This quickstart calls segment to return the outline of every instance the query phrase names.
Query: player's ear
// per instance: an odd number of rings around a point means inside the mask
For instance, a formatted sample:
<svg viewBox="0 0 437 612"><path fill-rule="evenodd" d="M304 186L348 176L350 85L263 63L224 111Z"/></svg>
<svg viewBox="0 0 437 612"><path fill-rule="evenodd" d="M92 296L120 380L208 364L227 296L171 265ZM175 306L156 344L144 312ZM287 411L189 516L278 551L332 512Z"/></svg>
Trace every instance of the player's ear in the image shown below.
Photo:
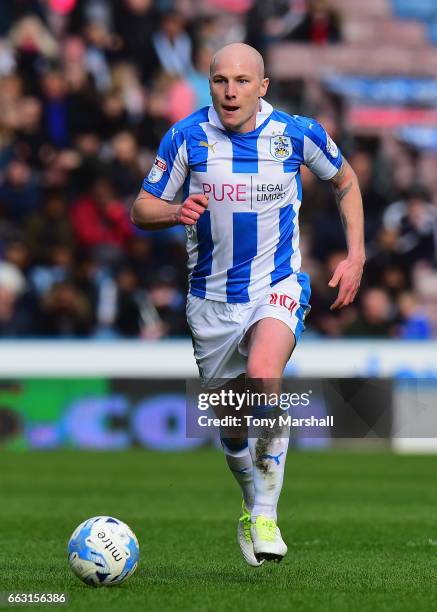
<svg viewBox="0 0 437 612"><path fill-rule="evenodd" d="M269 83L269 78L263 78L261 82L260 89L260 97L264 97L266 94L268 89Z"/></svg>

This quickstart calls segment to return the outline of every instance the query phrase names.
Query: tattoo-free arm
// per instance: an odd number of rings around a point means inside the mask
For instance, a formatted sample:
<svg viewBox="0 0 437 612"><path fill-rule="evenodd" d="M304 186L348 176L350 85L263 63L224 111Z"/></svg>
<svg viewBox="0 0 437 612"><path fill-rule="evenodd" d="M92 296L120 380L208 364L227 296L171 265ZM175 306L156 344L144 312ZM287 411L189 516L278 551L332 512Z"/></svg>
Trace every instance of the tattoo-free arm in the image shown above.
<svg viewBox="0 0 437 612"><path fill-rule="evenodd" d="M191 194L182 204L173 204L154 196L146 191L142 188L132 206L131 211L131 220L133 224L142 229L149 230L156 230L169 228L179 224L190 225L194 225L207 208L208 202L208 198L203 194Z"/></svg>
<svg viewBox="0 0 437 612"><path fill-rule="evenodd" d="M361 195L357 178L355 173L347 161L343 160L342 166L337 174L331 179L338 208L346 235L348 250L348 257L339 263L329 283L330 287L335 287L340 283L338 297L332 305L331 309L341 308L351 303L354 299L360 285L365 259L364 236L364 215Z"/></svg>

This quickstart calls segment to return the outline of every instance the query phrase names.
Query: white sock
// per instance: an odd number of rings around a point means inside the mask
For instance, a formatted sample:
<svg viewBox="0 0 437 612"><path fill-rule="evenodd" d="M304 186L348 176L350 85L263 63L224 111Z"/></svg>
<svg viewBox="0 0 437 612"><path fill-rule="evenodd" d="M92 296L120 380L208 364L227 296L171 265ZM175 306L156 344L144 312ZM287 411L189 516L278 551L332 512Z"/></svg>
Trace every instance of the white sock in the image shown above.
<svg viewBox="0 0 437 612"><path fill-rule="evenodd" d="M255 503L251 514L253 522L259 514L260 515L277 520L277 506L282 487L284 474L285 463L289 441L288 437L279 437L271 438L267 437L249 438L249 448L253 464L253 475L255 494Z"/></svg>
<svg viewBox="0 0 437 612"><path fill-rule="evenodd" d="M227 463L229 467L240 487L242 492L245 504L248 510L252 511L254 500L254 494L253 467L251 455L248 446L239 450L233 450L228 447L226 443L222 441L222 443Z"/></svg>

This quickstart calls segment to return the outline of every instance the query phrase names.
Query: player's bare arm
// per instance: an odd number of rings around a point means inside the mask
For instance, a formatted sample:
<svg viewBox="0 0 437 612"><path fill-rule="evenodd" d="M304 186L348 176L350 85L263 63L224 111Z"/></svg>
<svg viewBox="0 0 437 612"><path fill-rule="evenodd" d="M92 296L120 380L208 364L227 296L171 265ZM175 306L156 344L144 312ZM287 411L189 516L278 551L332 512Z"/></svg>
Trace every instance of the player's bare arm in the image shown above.
<svg viewBox="0 0 437 612"><path fill-rule="evenodd" d="M338 264L329 283L330 288L340 286L337 298L331 306L331 310L343 308L353 302L360 285L365 259L364 236L364 220L362 200L357 178L355 173L349 163L345 159L338 173L331 179L340 215L346 235L348 250L348 256Z"/></svg>
<svg viewBox="0 0 437 612"><path fill-rule="evenodd" d="M179 224L188 225L194 225L207 208L208 202L208 196L201 194L191 194L182 204L171 204L167 201L154 196L146 191L142 187L131 209L131 219L133 224L142 229L149 230L156 230L169 228Z"/></svg>

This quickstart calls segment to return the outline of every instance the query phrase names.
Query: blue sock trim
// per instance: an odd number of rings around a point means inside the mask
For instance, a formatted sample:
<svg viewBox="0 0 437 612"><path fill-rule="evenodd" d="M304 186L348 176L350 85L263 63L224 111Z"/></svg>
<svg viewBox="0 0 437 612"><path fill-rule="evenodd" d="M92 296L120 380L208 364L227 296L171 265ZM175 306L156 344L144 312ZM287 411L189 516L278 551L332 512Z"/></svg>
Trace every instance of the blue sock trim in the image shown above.
<svg viewBox="0 0 437 612"><path fill-rule="evenodd" d="M248 443L247 439L246 441L242 443L240 442L236 439L221 437L221 443L223 448L225 448L226 447L229 451L234 452L239 452L243 450L248 447Z"/></svg>
<svg viewBox="0 0 437 612"><path fill-rule="evenodd" d="M262 406L257 406L253 407L253 416L257 418L260 418L272 416L273 412L278 410L278 406L276 405L273 406L269 405L264 405Z"/></svg>

